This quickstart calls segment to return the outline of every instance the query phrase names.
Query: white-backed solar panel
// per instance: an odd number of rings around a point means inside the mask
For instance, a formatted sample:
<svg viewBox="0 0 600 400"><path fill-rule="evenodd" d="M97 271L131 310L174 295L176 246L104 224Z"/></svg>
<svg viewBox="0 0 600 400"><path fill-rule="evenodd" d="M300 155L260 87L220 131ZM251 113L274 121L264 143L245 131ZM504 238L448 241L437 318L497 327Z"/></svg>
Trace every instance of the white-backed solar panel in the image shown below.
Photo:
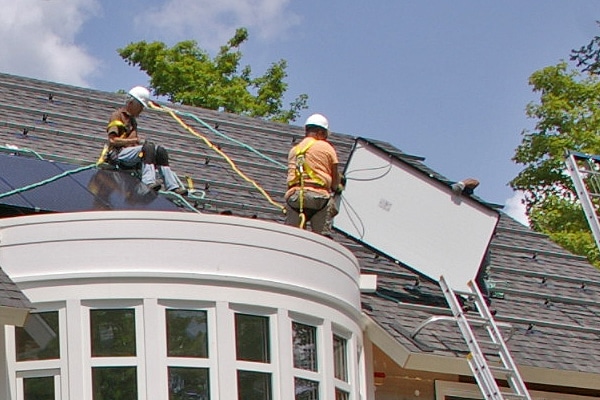
<svg viewBox="0 0 600 400"><path fill-rule="evenodd" d="M418 169L359 139L347 163L345 174L348 181L343 195L339 214L333 222L336 228L410 267L436 281L443 275L451 287L457 290L467 290L467 281L475 279L499 217L496 211L464 195L456 195L448 185L427 175Z"/></svg>

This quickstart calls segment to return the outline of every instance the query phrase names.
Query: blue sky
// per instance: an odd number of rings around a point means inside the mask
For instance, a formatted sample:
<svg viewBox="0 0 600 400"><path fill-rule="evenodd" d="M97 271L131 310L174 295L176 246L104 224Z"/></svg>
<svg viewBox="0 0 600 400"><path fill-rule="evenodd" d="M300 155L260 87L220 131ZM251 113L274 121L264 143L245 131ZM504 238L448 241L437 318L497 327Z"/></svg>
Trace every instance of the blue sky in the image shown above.
<svg viewBox="0 0 600 400"><path fill-rule="evenodd" d="M272 63L282 58L288 61L288 102L301 93L308 94L310 107L295 124L300 124L312 111L328 115L332 131L388 141L407 153L425 157L427 164L450 179L457 180L471 176L482 181L476 193L485 200L506 205L509 213L519 217L518 196L506 185L522 168L510 161L525 129L531 129L534 123L525 116L526 104L537 99L528 84L528 77L536 70L568 58L571 49L587 44L600 30L595 21L600 18L600 3L596 0L509 0L497 1L465 0L378 1L340 0L325 1L251 0L127 0L0 0L3 10L0 16L0 72L112 91L148 83L147 76L124 62L115 50L137 40L162 41L170 45L182 40L193 39L212 54L231 37L237 27L247 27L251 38L242 48L244 65L249 64L258 76Z"/></svg>

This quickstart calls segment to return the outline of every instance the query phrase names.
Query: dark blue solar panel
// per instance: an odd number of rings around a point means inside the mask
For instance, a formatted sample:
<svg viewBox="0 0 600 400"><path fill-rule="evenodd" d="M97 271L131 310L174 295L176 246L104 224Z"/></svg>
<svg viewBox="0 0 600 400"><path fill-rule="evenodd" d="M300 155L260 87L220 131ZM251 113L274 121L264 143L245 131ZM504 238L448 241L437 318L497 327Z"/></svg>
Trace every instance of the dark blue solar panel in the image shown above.
<svg viewBox="0 0 600 400"><path fill-rule="evenodd" d="M156 210L173 211L181 209L170 201L150 190L136 177L125 171L104 170L95 168L88 169L62 177L52 182L4 197L2 194L29 186L69 171L77 170L82 166L46 161L23 156L0 154L0 205L44 212L67 212L101 210Z"/></svg>

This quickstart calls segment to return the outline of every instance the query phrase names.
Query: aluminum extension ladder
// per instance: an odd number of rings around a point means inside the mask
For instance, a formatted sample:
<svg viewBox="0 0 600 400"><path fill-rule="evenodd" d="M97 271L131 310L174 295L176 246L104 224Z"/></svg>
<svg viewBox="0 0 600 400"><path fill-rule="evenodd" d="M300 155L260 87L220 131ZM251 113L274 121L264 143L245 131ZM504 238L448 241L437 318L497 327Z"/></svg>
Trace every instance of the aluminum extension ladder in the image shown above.
<svg viewBox="0 0 600 400"><path fill-rule="evenodd" d="M475 283L471 281L467 284L470 292L459 292L450 288L442 275L439 283L467 345L470 351L467 358L481 392L486 400L511 400L516 399L531 400L530 396L491 312L481 292ZM474 302L478 317L471 317L463 307L457 296L462 296L468 300ZM507 380L509 387L501 390L498 384L498 380ZM473 330L473 326L484 327L484 329Z"/></svg>
<svg viewBox="0 0 600 400"><path fill-rule="evenodd" d="M600 156L586 154L574 152L567 152L565 163L572 180L589 225L598 248L600 249L600 225L598 217L598 206L595 205L593 199L597 199L596 204L600 201Z"/></svg>

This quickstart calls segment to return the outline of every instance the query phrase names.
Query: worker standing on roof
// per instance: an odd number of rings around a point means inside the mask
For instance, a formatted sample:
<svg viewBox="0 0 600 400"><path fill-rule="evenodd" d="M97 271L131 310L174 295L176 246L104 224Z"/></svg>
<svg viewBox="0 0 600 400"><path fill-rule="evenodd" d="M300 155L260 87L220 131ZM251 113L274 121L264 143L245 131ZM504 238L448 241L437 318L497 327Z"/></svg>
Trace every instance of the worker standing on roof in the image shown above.
<svg viewBox="0 0 600 400"><path fill-rule="evenodd" d="M313 114L306 119L305 126L305 138L290 150L288 157L287 191L285 195L286 203L286 224L304 228L306 222L310 222L312 231L331 238L332 232L333 218L338 212L333 195L342 191L343 187L341 183L341 176L338 170L338 158L334 147L327 141L329 134L329 124L327 118L320 114Z"/></svg>
<svg viewBox="0 0 600 400"><path fill-rule="evenodd" d="M156 146L150 142L141 140L138 134L136 119L148 105L150 98L150 92L146 87L136 86L129 91L126 104L113 112L107 125L108 141L108 150L105 161L115 166L128 167L136 167L141 165L142 182L153 190L160 190L161 185L156 178L157 172L162 176L165 189L181 195L187 194L187 190L181 185L179 180L169 166L167 150L160 146Z"/></svg>

